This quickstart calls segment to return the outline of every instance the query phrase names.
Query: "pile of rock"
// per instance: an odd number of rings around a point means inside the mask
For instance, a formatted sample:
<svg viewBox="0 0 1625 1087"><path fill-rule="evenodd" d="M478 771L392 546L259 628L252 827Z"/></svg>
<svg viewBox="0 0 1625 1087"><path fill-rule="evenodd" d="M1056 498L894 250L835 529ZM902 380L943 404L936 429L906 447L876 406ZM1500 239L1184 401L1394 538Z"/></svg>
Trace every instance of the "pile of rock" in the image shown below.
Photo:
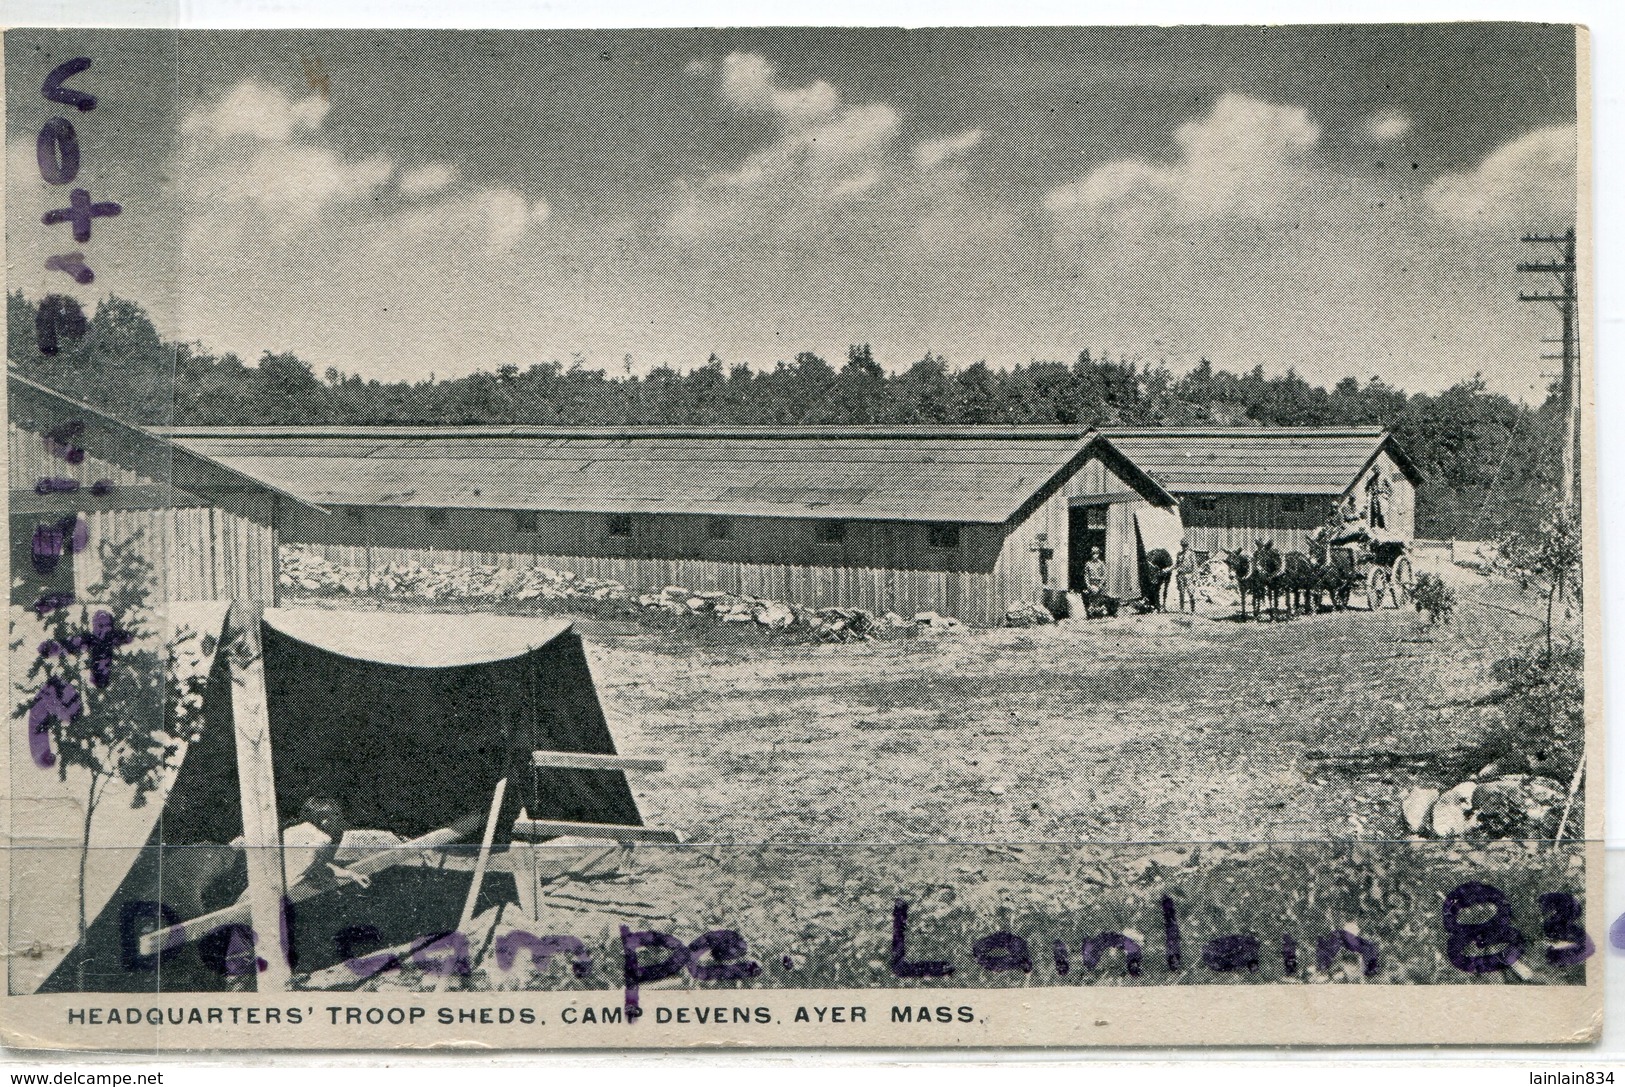
<svg viewBox="0 0 1625 1087"><path fill-rule="evenodd" d="M963 628L959 621L928 610L907 618L891 612L879 615L863 609L834 607L808 608L780 601L718 591L696 591L673 585L637 594L618 581L579 577L576 573L538 566L525 568L438 564L396 563L374 569L371 574L330 561L309 548L289 544L281 550L280 582L284 587L311 594L332 596L373 592L433 600L466 599L501 601L555 600L568 601L611 601L676 616L700 615L722 623L752 623L770 630L800 629L829 642L863 640L903 632L946 632Z"/></svg>
<svg viewBox="0 0 1625 1087"><path fill-rule="evenodd" d="M1048 625L1055 622L1054 617L1047 608L1030 601L1021 601L1009 605L1004 616L1003 625L1010 627L1026 627Z"/></svg>
<svg viewBox="0 0 1625 1087"><path fill-rule="evenodd" d="M1549 838L1555 835L1562 817L1566 794L1561 784L1551 779L1529 775L1480 775L1445 791L1426 788L1413 789L1402 802L1403 815L1411 834L1441 838L1459 837L1479 840L1497 838Z"/></svg>

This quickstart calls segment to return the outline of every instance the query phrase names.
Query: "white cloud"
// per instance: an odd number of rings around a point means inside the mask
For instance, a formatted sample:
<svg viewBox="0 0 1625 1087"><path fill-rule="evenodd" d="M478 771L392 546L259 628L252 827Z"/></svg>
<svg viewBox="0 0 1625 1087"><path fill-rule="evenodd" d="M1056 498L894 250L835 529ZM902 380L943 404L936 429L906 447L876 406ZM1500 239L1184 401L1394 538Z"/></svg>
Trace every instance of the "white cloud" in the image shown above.
<svg viewBox="0 0 1625 1087"><path fill-rule="evenodd" d="M216 138L246 137L274 143L286 142L296 130L312 131L320 128L329 109L329 101L316 96L293 100L277 89L250 78L241 81L209 108L191 111L183 122L183 132L203 133Z"/></svg>
<svg viewBox="0 0 1625 1087"><path fill-rule="evenodd" d="M252 205L274 217L273 221L287 229L310 221L330 205L352 203L371 197L394 176L395 168L389 158L377 157L350 161L325 148L307 144L269 144L250 156L219 161L202 156L193 159L188 175L193 195L225 207Z"/></svg>
<svg viewBox="0 0 1625 1087"><path fill-rule="evenodd" d="M833 86L820 79L799 88L777 86L775 68L761 55L736 51L725 57L722 63L721 92L734 105L754 111L774 114L789 122L808 122L827 117L839 107L839 94Z"/></svg>
<svg viewBox="0 0 1625 1087"><path fill-rule="evenodd" d="M437 192L452 183L457 177L456 167L441 163L429 163L403 173L398 185L402 191L413 196L423 196Z"/></svg>
<svg viewBox="0 0 1625 1087"><path fill-rule="evenodd" d="M547 221L551 215L551 206L545 201L529 201L516 190L502 188L459 194L435 203L400 212L387 219L378 241L386 246L402 240L415 242L432 241L438 246L466 244L475 240L489 257L509 250L523 238L530 229Z"/></svg>
<svg viewBox="0 0 1625 1087"><path fill-rule="evenodd" d="M839 199L856 197L874 189L881 182L881 174L876 168L868 167L838 183L831 192L832 198Z"/></svg>
<svg viewBox="0 0 1625 1087"><path fill-rule="evenodd" d="M985 134L982 129L971 129L955 135L926 140L916 143L913 149L914 158L918 165L926 169L934 167L954 156L969 150L978 144Z"/></svg>
<svg viewBox="0 0 1625 1087"><path fill-rule="evenodd" d="M1154 163L1139 158L1107 162L1079 179L1046 192L1043 204L1063 226L1093 221L1145 224L1159 220L1189 223L1229 219L1268 219L1298 210L1313 181L1307 154L1319 143L1320 129L1301 108L1274 104L1237 93L1224 93L1205 116L1181 125L1173 135L1180 157L1171 163Z"/></svg>
<svg viewBox="0 0 1625 1087"><path fill-rule="evenodd" d="M1362 130L1367 139L1375 143L1385 143L1405 137L1412 131L1413 125L1411 119L1401 111L1387 108L1368 117L1362 126Z"/></svg>
<svg viewBox="0 0 1625 1087"><path fill-rule="evenodd" d="M1576 203L1576 133L1573 126L1555 126L1541 129L1511 140L1489 153L1473 170L1440 176L1425 189L1426 206L1443 219L1461 225L1556 227L1571 225Z"/></svg>
<svg viewBox="0 0 1625 1087"><path fill-rule="evenodd" d="M389 155L355 156L331 146L323 130L329 103L319 98L293 99L277 89L250 79L239 82L210 105L193 111L182 125L186 135L176 163L177 187L191 216L186 233L189 245L205 258L232 259L248 244L247 223L269 223L271 231L285 236L321 225L329 234L356 229L399 241L434 232L444 245L473 244L489 253L509 248L552 215L550 206L504 186L457 191L458 167L434 161L400 173ZM412 209L392 213L402 196L419 200Z"/></svg>
<svg viewBox="0 0 1625 1087"><path fill-rule="evenodd" d="M777 135L734 167L677 182L678 205L667 220L672 234L691 239L715 235L784 237L815 230L838 231L854 236L907 236L923 244L946 245L1010 225L1009 216L974 198L963 170L941 168L947 160L975 146L985 135L980 129L920 141L911 148L900 140L904 118L887 102L846 103L834 85L819 79L798 87L781 82L773 65L760 54L733 52L716 66L697 69L716 75L718 96L736 109L767 116L777 125Z"/></svg>
<svg viewBox="0 0 1625 1087"><path fill-rule="evenodd" d="M246 205L266 214L275 229L285 233L312 221L331 205L351 204L371 197L395 176L395 164L385 155L349 158L307 137L319 134L330 104L317 96L294 100L277 89L247 78L234 86L211 105L191 112L183 123L184 136L177 172L190 199L198 201L200 217L240 216Z"/></svg>

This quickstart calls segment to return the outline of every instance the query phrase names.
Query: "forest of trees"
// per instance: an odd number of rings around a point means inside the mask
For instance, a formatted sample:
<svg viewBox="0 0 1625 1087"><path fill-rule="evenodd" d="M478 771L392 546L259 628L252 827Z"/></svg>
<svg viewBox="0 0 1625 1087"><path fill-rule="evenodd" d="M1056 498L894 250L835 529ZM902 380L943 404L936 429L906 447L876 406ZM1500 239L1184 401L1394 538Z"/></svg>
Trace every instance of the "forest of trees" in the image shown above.
<svg viewBox="0 0 1625 1087"><path fill-rule="evenodd" d="M1082 351L1075 362L1037 361L1003 371L979 362L957 368L931 353L895 374L880 367L867 345L853 345L838 366L808 351L766 370L712 359L686 372L660 367L645 375L611 375L581 363L488 361L464 378L410 383L367 380L329 368L319 375L295 354L266 351L252 367L233 354L215 355L196 343L165 342L140 305L114 297L101 301L80 339L66 339L52 357L38 352L35 304L16 291L8 295L10 362L17 372L135 423L187 425L276 424L737 424L980 423L1095 425L1388 426L1427 478L1418 498L1418 534L1426 537L1489 538L1541 517L1555 489L1562 422L1557 396L1535 409L1488 391L1477 376L1435 394L1409 394L1376 378L1345 377L1329 389L1312 385L1291 371L1268 377L1260 367L1239 375L1216 368L1207 359L1178 377L1165 365L1143 365Z"/></svg>

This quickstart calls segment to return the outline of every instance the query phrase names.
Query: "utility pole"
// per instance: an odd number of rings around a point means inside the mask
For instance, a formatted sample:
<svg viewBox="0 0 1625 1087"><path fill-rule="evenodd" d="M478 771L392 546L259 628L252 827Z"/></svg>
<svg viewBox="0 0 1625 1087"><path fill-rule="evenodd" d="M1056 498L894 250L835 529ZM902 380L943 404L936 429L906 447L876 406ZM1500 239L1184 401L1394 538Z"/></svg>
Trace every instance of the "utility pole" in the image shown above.
<svg viewBox="0 0 1625 1087"><path fill-rule="evenodd" d="M1559 260L1521 262L1516 266L1519 273L1550 273L1556 277L1558 289L1555 293L1519 292L1520 301L1553 303L1560 309L1562 326L1560 355L1542 355L1543 359L1562 360L1561 388L1564 404L1564 437L1560 491L1565 516L1575 500L1578 458L1580 390L1578 300L1576 282L1575 231L1570 228L1562 234L1526 234L1521 239L1524 243L1559 247Z"/></svg>

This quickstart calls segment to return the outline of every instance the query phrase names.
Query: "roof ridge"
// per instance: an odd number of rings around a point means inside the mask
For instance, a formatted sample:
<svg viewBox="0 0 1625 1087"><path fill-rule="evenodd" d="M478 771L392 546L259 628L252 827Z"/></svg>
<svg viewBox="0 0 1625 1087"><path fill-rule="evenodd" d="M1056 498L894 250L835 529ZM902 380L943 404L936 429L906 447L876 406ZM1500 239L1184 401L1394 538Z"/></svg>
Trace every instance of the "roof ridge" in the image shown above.
<svg viewBox="0 0 1625 1087"><path fill-rule="evenodd" d="M669 426L661 425L589 426L502 424L481 426L366 424L344 425L313 424L309 425L177 426L152 427L154 432L170 438L257 438L262 440L328 438L373 438L396 437L458 439L541 438L587 438L605 440L772 438L842 440L883 440L894 437L916 440L1035 440L1080 441L1099 433L1098 428L1037 424L919 424L843 426Z"/></svg>
<svg viewBox="0 0 1625 1087"><path fill-rule="evenodd" d="M1275 437L1280 436L1347 435L1374 436L1392 432L1391 428L1379 425L1340 426L1258 427L1216 425L1208 426L1130 427L1108 425L1098 429L1107 436L1155 436L1159 435L1190 436L1210 434L1232 436Z"/></svg>

